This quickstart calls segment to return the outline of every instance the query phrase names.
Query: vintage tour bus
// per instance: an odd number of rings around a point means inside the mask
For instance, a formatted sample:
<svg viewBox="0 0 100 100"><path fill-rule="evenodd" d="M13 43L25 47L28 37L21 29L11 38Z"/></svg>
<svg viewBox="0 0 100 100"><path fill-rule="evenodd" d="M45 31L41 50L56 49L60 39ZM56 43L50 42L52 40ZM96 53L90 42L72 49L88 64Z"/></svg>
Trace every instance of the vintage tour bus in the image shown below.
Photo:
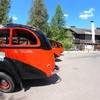
<svg viewBox="0 0 100 100"><path fill-rule="evenodd" d="M54 52L53 54L52 49L49 41L46 37L40 30L33 27L24 25L16 24L9 24L5 25L0 25L0 91L4 92L6 93L15 91L17 86L21 87L23 86L22 81L22 80L29 79L44 79L49 77L53 75L58 69L55 65Z"/></svg>
<svg viewBox="0 0 100 100"><path fill-rule="evenodd" d="M60 57L61 53L64 51L64 47L63 46L60 42L49 39L52 49L52 50L54 53L55 58L58 57Z"/></svg>

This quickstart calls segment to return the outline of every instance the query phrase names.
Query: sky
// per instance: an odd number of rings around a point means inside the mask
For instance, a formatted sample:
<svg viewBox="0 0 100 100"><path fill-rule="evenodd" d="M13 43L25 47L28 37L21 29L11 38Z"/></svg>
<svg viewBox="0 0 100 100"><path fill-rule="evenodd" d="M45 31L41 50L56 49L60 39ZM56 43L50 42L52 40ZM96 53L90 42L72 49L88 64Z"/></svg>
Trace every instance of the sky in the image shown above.
<svg viewBox="0 0 100 100"><path fill-rule="evenodd" d="M62 8L64 15L66 23L66 27L74 26L82 28L90 28L91 26L90 21L94 21L96 27L100 27L100 19L99 21L100 15L100 7L99 0L44 0L44 2L47 8L49 17L49 23L52 17L53 15L54 17L56 7L59 3L60 4ZM15 23L26 24L29 19L30 9L32 5L32 0L12 0L11 4L11 8L9 14L10 18L12 16L13 19Z"/></svg>

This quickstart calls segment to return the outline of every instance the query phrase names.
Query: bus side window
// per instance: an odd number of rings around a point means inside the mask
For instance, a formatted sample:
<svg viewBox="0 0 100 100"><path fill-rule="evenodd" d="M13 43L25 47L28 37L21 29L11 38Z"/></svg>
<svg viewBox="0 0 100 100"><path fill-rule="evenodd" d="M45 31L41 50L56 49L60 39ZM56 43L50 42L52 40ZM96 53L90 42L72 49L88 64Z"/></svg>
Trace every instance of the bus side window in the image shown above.
<svg viewBox="0 0 100 100"><path fill-rule="evenodd" d="M7 45L9 44L10 31L9 29L0 29L0 46Z"/></svg>
<svg viewBox="0 0 100 100"><path fill-rule="evenodd" d="M13 30L12 41L12 45L20 45L18 46L22 45L26 46L25 45L27 46L29 45L33 46L31 45L36 45L37 44L37 40L35 36L31 33L28 31L21 29L15 29Z"/></svg>

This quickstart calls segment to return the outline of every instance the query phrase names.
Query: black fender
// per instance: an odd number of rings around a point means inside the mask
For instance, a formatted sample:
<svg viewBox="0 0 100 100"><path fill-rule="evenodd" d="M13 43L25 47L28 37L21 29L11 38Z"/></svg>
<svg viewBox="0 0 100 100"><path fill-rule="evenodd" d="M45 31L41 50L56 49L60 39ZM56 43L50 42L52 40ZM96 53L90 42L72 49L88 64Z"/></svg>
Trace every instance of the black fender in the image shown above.
<svg viewBox="0 0 100 100"><path fill-rule="evenodd" d="M5 72L5 73L10 75L14 80L15 82L21 86L22 89L22 82L19 75L15 66L17 66L12 62L14 61L9 60L11 59L6 58L2 61L0 61L0 70L1 72Z"/></svg>

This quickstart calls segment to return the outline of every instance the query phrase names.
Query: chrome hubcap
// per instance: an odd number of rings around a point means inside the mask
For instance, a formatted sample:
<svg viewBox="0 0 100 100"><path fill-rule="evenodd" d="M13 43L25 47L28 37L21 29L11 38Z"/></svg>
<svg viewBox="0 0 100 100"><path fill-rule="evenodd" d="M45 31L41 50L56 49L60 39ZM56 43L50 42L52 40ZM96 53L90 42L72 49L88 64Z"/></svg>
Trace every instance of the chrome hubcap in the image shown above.
<svg viewBox="0 0 100 100"><path fill-rule="evenodd" d="M3 79L0 79L0 87L1 89L5 89L5 90L9 88L10 86L8 81Z"/></svg>

